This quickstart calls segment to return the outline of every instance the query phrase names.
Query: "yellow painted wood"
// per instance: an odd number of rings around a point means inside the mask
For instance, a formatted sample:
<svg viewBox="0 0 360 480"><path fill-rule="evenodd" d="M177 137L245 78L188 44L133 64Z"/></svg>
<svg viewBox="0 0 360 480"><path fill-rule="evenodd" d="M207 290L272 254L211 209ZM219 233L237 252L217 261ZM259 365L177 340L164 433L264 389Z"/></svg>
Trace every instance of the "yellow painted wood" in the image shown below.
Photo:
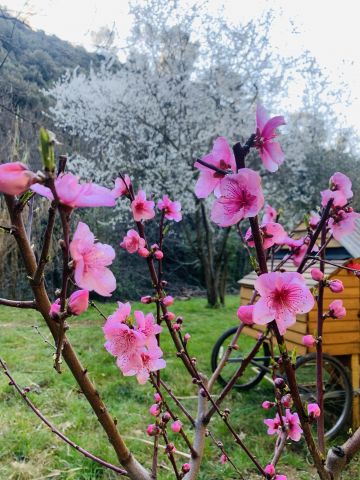
<svg viewBox="0 0 360 480"><path fill-rule="evenodd" d="M359 395L360 381L360 354L355 354L351 356L352 387L355 392L353 399L352 423L353 429L357 429L360 425L360 399Z"/></svg>

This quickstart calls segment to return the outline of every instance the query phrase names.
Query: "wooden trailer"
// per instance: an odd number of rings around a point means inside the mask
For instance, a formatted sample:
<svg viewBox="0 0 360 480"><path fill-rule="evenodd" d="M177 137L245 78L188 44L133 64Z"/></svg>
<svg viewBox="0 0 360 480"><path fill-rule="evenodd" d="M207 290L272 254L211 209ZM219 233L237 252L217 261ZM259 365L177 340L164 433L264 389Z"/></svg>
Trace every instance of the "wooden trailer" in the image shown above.
<svg viewBox="0 0 360 480"><path fill-rule="evenodd" d="M360 279L351 273L339 268L342 265L346 265L352 261L358 263L360 262L360 222L358 222L356 230L353 235L348 236L340 243L334 240L330 242L326 252L326 258L336 265L325 265L325 274L332 279L340 279L345 287L344 292L335 294L326 287L324 295L324 311L333 299L342 299L347 312L346 318L340 320L336 319L325 319L323 331L323 347L324 353L335 356L351 369L352 384L355 395L353 401L353 427L360 426L360 405L359 401L360 383ZM302 337L307 334L316 334L317 308L315 303L314 309L307 314L299 315L296 323L287 330L285 337L290 349L296 348L297 355L303 355L316 350L313 348L306 348L302 343ZM240 305L247 305L252 295L255 281L257 277L255 272L251 272L240 280ZM245 327L244 333L255 338L259 331L263 331L265 327L258 325L252 327ZM308 270L303 274L309 287L315 286L317 282L313 281ZM295 238L302 236L306 231L304 225L300 225L296 230ZM288 271L297 271L292 261L288 261L283 267ZM280 257L274 261L274 268L280 261Z"/></svg>

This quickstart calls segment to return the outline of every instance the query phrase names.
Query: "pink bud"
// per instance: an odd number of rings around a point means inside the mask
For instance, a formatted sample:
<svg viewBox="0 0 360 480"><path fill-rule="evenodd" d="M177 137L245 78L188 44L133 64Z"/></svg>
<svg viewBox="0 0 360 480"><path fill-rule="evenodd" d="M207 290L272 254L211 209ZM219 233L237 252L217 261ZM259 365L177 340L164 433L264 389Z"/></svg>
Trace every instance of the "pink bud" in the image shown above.
<svg viewBox="0 0 360 480"><path fill-rule="evenodd" d="M151 249L154 250L154 251L159 249L159 245L155 243L156 244L153 244L151 245Z"/></svg>
<svg viewBox="0 0 360 480"><path fill-rule="evenodd" d="M331 291L335 293L340 293L344 291L344 287L342 281L341 281L337 279L333 280L328 281L328 285Z"/></svg>
<svg viewBox="0 0 360 480"><path fill-rule="evenodd" d="M182 422L179 420L174 421L171 425L171 428L174 433L179 433L182 428Z"/></svg>
<svg viewBox="0 0 360 480"><path fill-rule="evenodd" d="M148 295L149 296L145 296L141 297L141 303L146 304L150 304L152 301L152 297Z"/></svg>
<svg viewBox="0 0 360 480"><path fill-rule="evenodd" d="M322 279L323 281L324 275L319 268L312 268L311 271L311 276L313 280L320 282Z"/></svg>
<svg viewBox="0 0 360 480"><path fill-rule="evenodd" d="M157 392L154 394L154 400L157 402L161 402L162 398L160 394Z"/></svg>
<svg viewBox="0 0 360 480"><path fill-rule="evenodd" d="M145 247L141 247L143 248L139 248L137 253L142 257L145 258L149 257L150 253Z"/></svg>
<svg viewBox="0 0 360 480"><path fill-rule="evenodd" d="M190 340L191 336L189 333L185 333L184 338L184 342L186 343Z"/></svg>
<svg viewBox="0 0 360 480"><path fill-rule="evenodd" d="M307 408L308 412L308 415L313 418L317 418L320 416L321 412L319 405L316 403L310 403Z"/></svg>
<svg viewBox="0 0 360 480"><path fill-rule="evenodd" d="M49 313L49 314L51 317L52 318L56 318L57 316L60 312L60 299L57 299L51 306Z"/></svg>
<svg viewBox="0 0 360 480"><path fill-rule="evenodd" d="M168 307L172 305L174 302L174 298L172 296L168 295L169 296L165 296L162 300L162 303L166 306Z"/></svg>
<svg viewBox="0 0 360 480"><path fill-rule="evenodd" d="M275 480L287 480L287 477L284 475L276 475L275 478Z"/></svg>
<svg viewBox="0 0 360 480"><path fill-rule="evenodd" d="M73 293L70 297L68 303L68 309L71 314L75 315L79 315L84 312L88 309L89 299L89 291L87 290L78 290Z"/></svg>
<svg viewBox="0 0 360 480"><path fill-rule="evenodd" d="M171 442L169 442L166 446L166 452L169 453L174 453L176 450L175 445Z"/></svg>
<svg viewBox="0 0 360 480"><path fill-rule="evenodd" d="M163 252L160 250L156 250L154 253L155 258L158 260L162 260L164 256Z"/></svg>
<svg viewBox="0 0 360 480"><path fill-rule="evenodd" d="M225 464L228 460L228 457L224 454L222 454L220 458L220 462L221 464Z"/></svg>
<svg viewBox="0 0 360 480"><path fill-rule="evenodd" d="M273 476L275 473L275 469L274 465L270 464L269 464L264 468L264 472L269 475Z"/></svg>
<svg viewBox="0 0 360 480"><path fill-rule="evenodd" d="M253 320L253 315L254 305L249 305L247 306L240 306L237 312L237 315L240 321L241 320L244 324L248 325L252 325L254 323Z"/></svg>
<svg viewBox="0 0 360 480"><path fill-rule="evenodd" d="M157 426L153 424L149 424L146 430L146 431L149 436L154 436L158 434L159 430Z"/></svg>
<svg viewBox="0 0 360 480"><path fill-rule="evenodd" d="M166 423L171 419L171 417L170 413L166 411L162 416L162 421Z"/></svg>
<svg viewBox="0 0 360 480"><path fill-rule="evenodd" d="M265 400L262 404L262 408L266 410L268 410L274 406L275 404L276 403L272 402Z"/></svg>
<svg viewBox="0 0 360 480"><path fill-rule="evenodd" d="M181 325L177 323L174 323L172 326L173 330L175 331L179 331L181 329Z"/></svg>
<svg viewBox="0 0 360 480"><path fill-rule="evenodd" d="M329 308L329 316L340 319L344 318L346 315L346 310L344 306L343 305L343 301L339 299L337 299L330 303Z"/></svg>
<svg viewBox="0 0 360 480"><path fill-rule="evenodd" d="M173 312L169 311L166 314L167 319L171 321L173 321L175 318L175 314Z"/></svg>
<svg viewBox="0 0 360 480"><path fill-rule="evenodd" d="M313 347L316 343L316 339L311 335L306 335L302 337L302 343L307 347Z"/></svg>
<svg viewBox="0 0 360 480"><path fill-rule="evenodd" d="M182 472L184 473L188 473L190 470L190 464L188 463L184 463L182 466Z"/></svg>
<svg viewBox="0 0 360 480"><path fill-rule="evenodd" d="M19 195L26 191L37 179L35 174L29 170L28 170L27 166L20 162L12 162L8 163L0 164L0 192L4 193L8 195Z"/></svg>
<svg viewBox="0 0 360 480"><path fill-rule="evenodd" d="M150 414L156 417L160 415L160 408L158 404L154 404L150 407L149 412Z"/></svg>

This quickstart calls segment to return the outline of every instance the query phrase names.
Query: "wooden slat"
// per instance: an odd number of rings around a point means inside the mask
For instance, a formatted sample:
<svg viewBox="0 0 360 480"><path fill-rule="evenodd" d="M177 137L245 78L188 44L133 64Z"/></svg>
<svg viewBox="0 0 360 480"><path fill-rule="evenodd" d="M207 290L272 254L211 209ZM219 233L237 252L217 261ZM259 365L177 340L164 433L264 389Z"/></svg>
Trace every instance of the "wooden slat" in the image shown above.
<svg viewBox="0 0 360 480"><path fill-rule="evenodd" d="M324 345L324 353L331 355L337 356L338 355L347 355L356 354L360 353L360 345L358 341L354 343L353 343L342 344Z"/></svg>
<svg viewBox="0 0 360 480"><path fill-rule="evenodd" d="M360 386L360 354L355 354L351 356L351 366L352 380L352 384L354 391L358 390ZM360 399L359 394L353 397L352 425L355 431L360 425Z"/></svg>
<svg viewBox="0 0 360 480"><path fill-rule="evenodd" d="M338 320L330 321L330 319L326 319L324 323L323 331L325 336L326 333L343 332L352 332L355 334L359 333L360 322L355 320L348 320L344 322ZM310 320L309 325L309 333L313 334L317 327L317 323Z"/></svg>
<svg viewBox="0 0 360 480"><path fill-rule="evenodd" d="M359 287L357 286L352 286L344 289L344 291L340 293L333 293L329 288L325 288L324 293L324 299L331 299L331 300L339 298L358 298L359 292Z"/></svg>

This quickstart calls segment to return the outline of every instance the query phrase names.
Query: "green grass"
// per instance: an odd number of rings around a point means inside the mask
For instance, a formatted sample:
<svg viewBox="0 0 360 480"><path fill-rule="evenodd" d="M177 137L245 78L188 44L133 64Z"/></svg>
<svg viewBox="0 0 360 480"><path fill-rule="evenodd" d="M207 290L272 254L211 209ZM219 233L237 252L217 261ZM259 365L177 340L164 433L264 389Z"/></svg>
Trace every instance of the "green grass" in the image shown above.
<svg viewBox="0 0 360 480"><path fill-rule="evenodd" d="M98 422L65 365L60 376L52 367L52 350L32 327L36 323L44 335L48 337L46 326L36 312L2 308L0 310L0 354L21 386L31 387L30 398L54 424L71 439L100 457L116 463L115 457ZM37 479L101 480L119 478L114 474L91 462L59 440L29 409L0 372L0 479L18 480ZM147 409L153 402L153 392L150 385L139 386L134 377L124 378L115 365L114 359L103 349L102 318L91 308L87 313L76 319L71 320L71 328L68 335L83 363L88 369L111 414L118 419L119 428L129 446L146 466L150 468L151 446L143 442L149 440L145 432L146 425L152 421ZM238 303L238 296L228 296L226 308L214 309L206 308L204 299L193 299L189 301L177 301L174 306L175 313L184 317L185 330L191 333L190 351L193 356L197 357L199 369L210 374L210 354L215 341L223 331L237 323L235 314ZM263 380L259 385L247 392L232 392L225 405L231 409L231 421L262 464L266 465L271 457L274 439L266 435L263 420L267 414L259 407L264 399L272 397L272 386ZM162 375L179 397L192 397L195 393L195 387L189 381L180 361L175 354L167 334L162 336L162 347L168 365ZM281 460L279 472L288 474L288 479L309 480L316 477L304 445L304 443L289 445ZM209 427L216 437L221 440L246 479L258 478L254 469L244 454L234 443L220 420L215 418ZM207 480L239 478L230 465L221 466L219 460L219 450L208 441L200 479ZM159 458L166 469L162 469L159 476L160 480L169 480L174 478L165 455L161 453ZM360 478L360 469L355 460L343 479ZM196 407L194 398L183 398L183 402L194 414ZM185 447L171 431L170 436L180 451L185 451ZM114 304L106 304L101 307L105 314L110 314L115 308ZM183 461L181 457L177 457L180 466ZM221 390L217 385L215 393Z"/></svg>

